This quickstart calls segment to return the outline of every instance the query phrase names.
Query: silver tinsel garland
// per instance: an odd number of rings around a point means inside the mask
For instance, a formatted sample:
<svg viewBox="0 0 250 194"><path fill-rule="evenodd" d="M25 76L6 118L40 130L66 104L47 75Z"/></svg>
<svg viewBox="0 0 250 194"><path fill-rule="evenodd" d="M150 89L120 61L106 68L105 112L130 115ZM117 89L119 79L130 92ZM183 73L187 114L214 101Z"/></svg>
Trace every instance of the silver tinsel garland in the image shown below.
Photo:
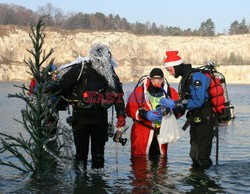
<svg viewBox="0 0 250 194"><path fill-rule="evenodd" d="M115 89L115 82L114 77L115 77L113 69L112 63L114 60L108 46L107 45L99 44L95 44L93 45L92 45L89 53L90 59L92 63L92 68L94 69L100 74L107 80L108 84L111 88Z"/></svg>

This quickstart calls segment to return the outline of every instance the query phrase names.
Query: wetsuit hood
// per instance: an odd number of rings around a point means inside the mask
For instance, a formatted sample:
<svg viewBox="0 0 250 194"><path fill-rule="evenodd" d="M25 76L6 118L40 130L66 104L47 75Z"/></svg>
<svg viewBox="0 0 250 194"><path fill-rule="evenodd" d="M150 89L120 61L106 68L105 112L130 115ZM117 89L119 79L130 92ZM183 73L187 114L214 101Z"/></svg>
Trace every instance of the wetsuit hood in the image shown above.
<svg viewBox="0 0 250 194"><path fill-rule="evenodd" d="M175 78L178 78L179 76L183 77L186 73L190 71L192 68L191 64L185 64L183 63L177 66L173 66L173 67L175 70Z"/></svg>

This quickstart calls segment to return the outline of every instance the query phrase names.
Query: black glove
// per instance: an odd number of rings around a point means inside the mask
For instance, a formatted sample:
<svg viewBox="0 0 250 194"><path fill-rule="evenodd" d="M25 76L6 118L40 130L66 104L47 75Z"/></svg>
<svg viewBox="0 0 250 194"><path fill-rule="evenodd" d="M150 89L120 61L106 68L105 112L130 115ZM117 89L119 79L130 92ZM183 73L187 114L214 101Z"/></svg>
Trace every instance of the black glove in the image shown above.
<svg viewBox="0 0 250 194"><path fill-rule="evenodd" d="M141 108L139 108L138 112L139 110L139 114L140 118L145 119L147 119L146 116L147 111L145 109Z"/></svg>
<svg viewBox="0 0 250 194"><path fill-rule="evenodd" d="M185 110L186 109L186 105L188 105L183 103L183 102L184 101L180 99L180 100L175 101L175 108L173 109L180 110Z"/></svg>

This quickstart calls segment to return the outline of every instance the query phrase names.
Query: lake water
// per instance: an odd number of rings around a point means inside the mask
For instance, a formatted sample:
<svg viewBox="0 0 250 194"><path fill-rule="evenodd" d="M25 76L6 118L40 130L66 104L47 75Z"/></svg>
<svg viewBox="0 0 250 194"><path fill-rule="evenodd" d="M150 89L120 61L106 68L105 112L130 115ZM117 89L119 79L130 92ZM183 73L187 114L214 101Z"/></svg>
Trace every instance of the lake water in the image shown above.
<svg viewBox="0 0 250 194"><path fill-rule="evenodd" d="M215 165L215 148L216 142L214 138L212 158L214 164L210 169L203 171L192 168L189 156L189 134L188 130L182 133L181 139L174 143L169 145L167 160L161 159L150 160L146 158L140 158L135 160L131 160L130 155L130 140L124 147L115 143L110 138L106 145L105 160L105 168L102 170L92 170L89 165L87 171L83 173L69 168L60 168L54 173L45 178L45 181L41 182L31 178L30 174L23 175L18 171L5 166L0 166L0 193L88 193L250 193L250 129L249 125L250 119L250 85L240 85L228 84L228 90L230 99L235 108L235 112L236 118L227 124L219 127L219 164ZM21 125L12 119L20 119L21 115L20 111L24 105L21 100L13 98L6 98L9 93L21 92L18 88L13 87L14 82L0 82L0 130L5 133L14 135L20 133L27 135ZM125 98L127 98L129 93L133 90L135 83L124 84ZM62 123L65 123L64 119L68 116L66 112L61 112ZM178 122L181 127L186 118L182 117ZM6 159L5 153L0 153L0 159ZM130 128L123 137L129 138L130 132ZM131 127L131 119L127 117L127 124ZM176 88L177 84L171 84ZM15 161L15 159L9 158L9 160Z"/></svg>

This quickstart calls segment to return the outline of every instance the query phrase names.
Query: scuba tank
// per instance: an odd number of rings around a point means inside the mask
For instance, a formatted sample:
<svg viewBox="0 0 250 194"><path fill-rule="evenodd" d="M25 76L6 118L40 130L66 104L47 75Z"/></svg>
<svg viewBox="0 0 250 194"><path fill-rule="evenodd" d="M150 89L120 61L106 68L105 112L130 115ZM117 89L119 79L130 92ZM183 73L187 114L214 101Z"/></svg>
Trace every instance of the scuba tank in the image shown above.
<svg viewBox="0 0 250 194"><path fill-rule="evenodd" d="M215 71L214 74L217 79L218 77L224 90L225 104L225 106L224 113L219 115L218 116L219 121L228 121L235 118L234 110L234 106L231 103L229 99L227 88L226 82L225 78L223 74L217 71Z"/></svg>
<svg viewBox="0 0 250 194"><path fill-rule="evenodd" d="M147 77L150 77L147 75L145 75L141 77L138 81L136 85L137 86L135 86L133 91L135 91L137 87L139 87Z"/></svg>
<svg viewBox="0 0 250 194"><path fill-rule="evenodd" d="M85 57L77 56L79 57L75 60L68 64L64 64L60 66L56 69L54 73L56 73L59 80L60 79L65 75L63 74L65 74L73 67L78 64L84 64L89 61L89 58ZM81 70L79 75L77 79L77 80L79 79L84 68L84 65L81 65Z"/></svg>
<svg viewBox="0 0 250 194"><path fill-rule="evenodd" d="M149 78L149 75L143 75L138 81L136 85L137 86L135 86L133 91L135 91L137 87L141 86L143 83L145 79ZM164 76L164 82L169 88L169 84L166 78Z"/></svg>
<svg viewBox="0 0 250 194"><path fill-rule="evenodd" d="M235 118L234 110L234 106L231 103L229 99L228 91L227 89L226 80L223 74L217 71L216 68L215 64L211 62L208 62L206 65L201 67L200 69L205 70L211 72L214 76L214 77L219 79L220 81L220 83L224 90L224 94L223 95L225 99L225 106L223 114L218 114L218 120L219 122L228 121Z"/></svg>

